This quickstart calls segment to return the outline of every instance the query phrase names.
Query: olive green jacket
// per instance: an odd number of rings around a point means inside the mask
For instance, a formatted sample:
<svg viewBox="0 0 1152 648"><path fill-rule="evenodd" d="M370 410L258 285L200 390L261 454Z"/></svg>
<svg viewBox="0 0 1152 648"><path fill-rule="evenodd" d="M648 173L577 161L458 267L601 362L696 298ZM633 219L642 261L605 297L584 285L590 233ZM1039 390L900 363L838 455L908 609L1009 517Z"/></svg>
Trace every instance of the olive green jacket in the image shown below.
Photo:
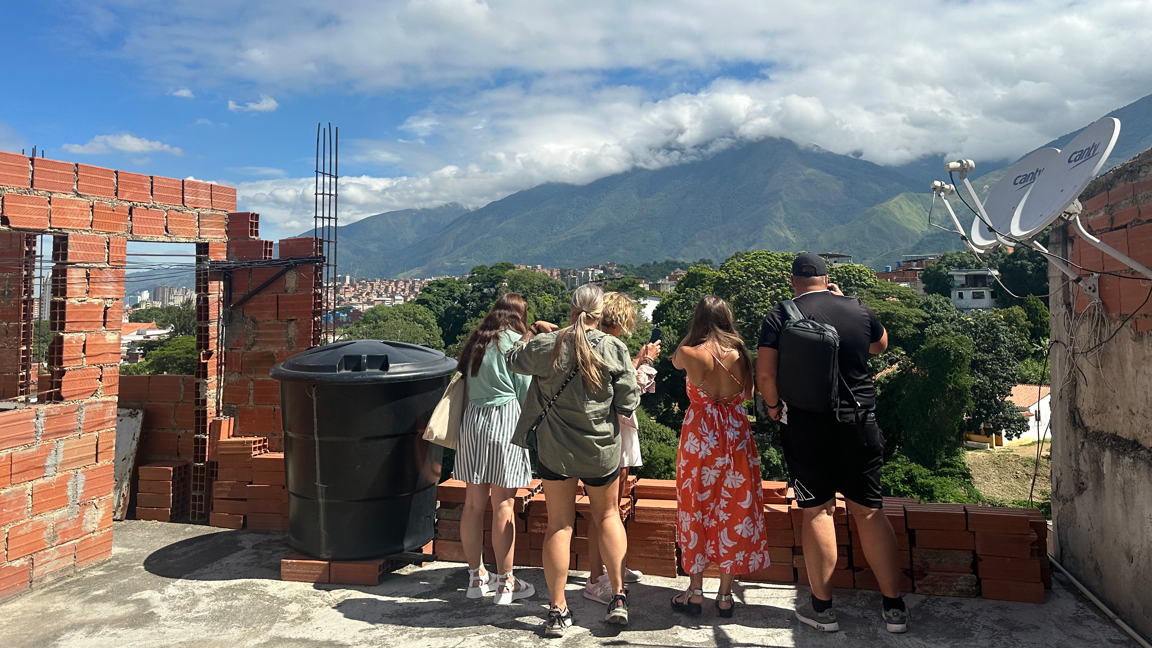
<svg viewBox="0 0 1152 648"><path fill-rule="evenodd" d="M607 380L597 389L591 390L579 374L570 381L536 430L536 446L539 462L555 473L574 478L599 478L610 474L619 467L621 454L619 416L629 417L640 404L640 392L627 348L623 342L598 330L588 330L589 342L600 340L594 350L607 363ZM512 443L521 447L528 447L528 432L538 419L545 405L557 392L574 367L571 342L565 341L558 370L553 368L553 353L559 333L554 332L538 336L526 343L517 341L505 355L511 372L533 376Z"/></svg>

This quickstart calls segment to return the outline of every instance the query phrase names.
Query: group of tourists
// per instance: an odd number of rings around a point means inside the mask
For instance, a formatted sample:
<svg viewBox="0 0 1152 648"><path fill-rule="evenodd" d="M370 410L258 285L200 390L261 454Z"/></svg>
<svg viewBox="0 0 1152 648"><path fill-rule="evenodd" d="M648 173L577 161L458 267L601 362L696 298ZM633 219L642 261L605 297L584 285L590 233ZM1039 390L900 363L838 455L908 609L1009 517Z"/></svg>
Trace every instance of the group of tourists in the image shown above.
<svg viewBox="0 0 1152 648"><path fill-rule="evenodd" d="M781 422L785 457L803 517L803 553L812 590L811 598L796 608L797 619L821 631L838 631L830 583L837 556L833 518L836 492L844 495L858 526L866 558L876 574L883 597L883 617L890 632L905 632L908 616L899 591L896 536L882 509L880 486L883 440L874 415L875 393L866 363L868 355L885 351L888 336L872 311L828 282L826 262L815 254L799 254L792 266L794 298L774 307L764 318L755 366L725 300L706 295L697 305L686 335L671 355L672 366L685 373L690 405L684 415L677 464L677 540L682 568L691 578L687 589L670 600L676 612L699 616L703 609L703 575L708 565L716 565L721 576L715 606L720 617L734 616L733 580L769 566L759 454L744 405L758 389L772 418ZM606 622L627 625L629 617L628 587L644 576L627 568L627 538L619 513L621 490L629 469L641 466L636 412L642 393L653 391L661 346L657 335L632 358L622 338L633 334L638 313L630 297L588 284L572 295L568 327L560 328L543 320L528 325L526 300L516 294L504 294L466 341L458 363L467 384L469 399L460 428L454 475L468 485L461 521L461 540L469 568L467 598L481 598L491 593L499 606L532 596L536 587L514 575L514 495L536 475L543 481L549 521L542 552L550 606L543 634L561 637L574 621L566 596L576 502L581 486L590 507L588 541L592 566L582 596L607 606ZM806 394L793 395L807 380L777 374L798 363L813 363L796 353L811 330L817 343L832 339L833 396L829 407L808 407ZM491 539L497 574L483 565L485 513L491 501Z"/></svg>

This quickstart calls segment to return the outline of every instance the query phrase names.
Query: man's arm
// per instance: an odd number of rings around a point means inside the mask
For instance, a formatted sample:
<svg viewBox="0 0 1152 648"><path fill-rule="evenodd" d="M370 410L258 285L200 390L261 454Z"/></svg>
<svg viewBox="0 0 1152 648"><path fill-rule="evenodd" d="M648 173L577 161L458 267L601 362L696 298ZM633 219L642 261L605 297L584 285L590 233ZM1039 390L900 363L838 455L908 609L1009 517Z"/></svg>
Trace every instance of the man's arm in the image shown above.
<svg viewBox="0 0 1152 648"><path fill-rule="evenodd" d="M756 374L757 386L769 409L770 416L775 420L779 420L782 411L776 383L778 360L778 350L768 347L760 347L758 351ZM773 408L773 404L778 406Z"/></svg>
<svg viewBox="0 0 1152 648"><path fill-rule="evenodd" d="M870 344L869 349L869 353L873 355L878 355L884 353L888 346L888 335L886 330L883 330L883 334L879 340Z"/></svg>

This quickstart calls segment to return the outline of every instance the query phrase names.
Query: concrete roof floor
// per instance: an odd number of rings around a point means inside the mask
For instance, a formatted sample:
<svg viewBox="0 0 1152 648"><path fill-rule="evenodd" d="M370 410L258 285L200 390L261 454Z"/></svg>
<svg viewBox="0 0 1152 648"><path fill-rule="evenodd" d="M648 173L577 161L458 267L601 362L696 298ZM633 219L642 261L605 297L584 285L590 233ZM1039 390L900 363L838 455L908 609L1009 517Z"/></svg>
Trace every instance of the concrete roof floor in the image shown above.
<svg viewBox="0 0 1152 648"><path fill-rule="evenodd" d="M809 595L806 587L747 583L737 593L742 603L733 620L720 620L708 607L703 617L690 619L673 614L667 601L687 580L649 577L632 589L632 624L623 630L602 623L604 608L579 596L582 579L574 575L568 587L577 625L561 640L550 644L537 635L546 612L546 596L540 592L526 603L503 607L464 598L466 572L461 565L441 563L394 573L377 587L318 585L279 581L279 561L288 551L284 534L221 530L195 525L131 521L116 523L113 560L71 577L47 584L0 605L0 643L4 648L66 646L70 648L156 646L196 646L300 648L326 646L567 646L709 647L762 646L984 646L989 647L1136 646L1059 576L1044 605L908 595L912 629L905 635L889 635L879 617L879 593L837 589L835 599L843 630L827 636L795 621L792 610L796 598ZM533 568L519 573L545 590L542 571ZM706 580L706 590L715 591L717 581Z"/></svg>

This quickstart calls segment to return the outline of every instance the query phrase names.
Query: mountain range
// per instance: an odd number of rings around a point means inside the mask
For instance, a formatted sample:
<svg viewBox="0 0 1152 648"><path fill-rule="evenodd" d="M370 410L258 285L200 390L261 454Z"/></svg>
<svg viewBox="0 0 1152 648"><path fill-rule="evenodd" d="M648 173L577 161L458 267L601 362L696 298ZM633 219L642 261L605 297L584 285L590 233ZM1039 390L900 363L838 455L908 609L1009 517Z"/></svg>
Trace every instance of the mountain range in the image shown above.
<svg viewBox="0 0 1152 648"><path fill-rule="evenodd" d="M958 236L929 226L930 179L943 179L942 155L928 156L898 167L887 167L784 139L770 138L725 150L704 160L658 169L637 169L581 185L551 183L524 190L472 211L457 203L431 209L394 211L369 217L339 228L338 272L363 277L419 277L463 274L476 265L504 261L549 267L579 267L611 261L637 264L654 260L711 258L720 261L740 250L843 252L874 268L895 264L903 255L937 253L961 247ZM1108 114L1122 120L1121 135L1109 161L1109 169L1152 146L1152 99L1151 95ZM1010 161L979 165L973 184L983 194L1002 176ZM1079 133L1079 129L1043 145L1061 147ZM944 225L945 215L937 209L932 221Z"/></svg>

